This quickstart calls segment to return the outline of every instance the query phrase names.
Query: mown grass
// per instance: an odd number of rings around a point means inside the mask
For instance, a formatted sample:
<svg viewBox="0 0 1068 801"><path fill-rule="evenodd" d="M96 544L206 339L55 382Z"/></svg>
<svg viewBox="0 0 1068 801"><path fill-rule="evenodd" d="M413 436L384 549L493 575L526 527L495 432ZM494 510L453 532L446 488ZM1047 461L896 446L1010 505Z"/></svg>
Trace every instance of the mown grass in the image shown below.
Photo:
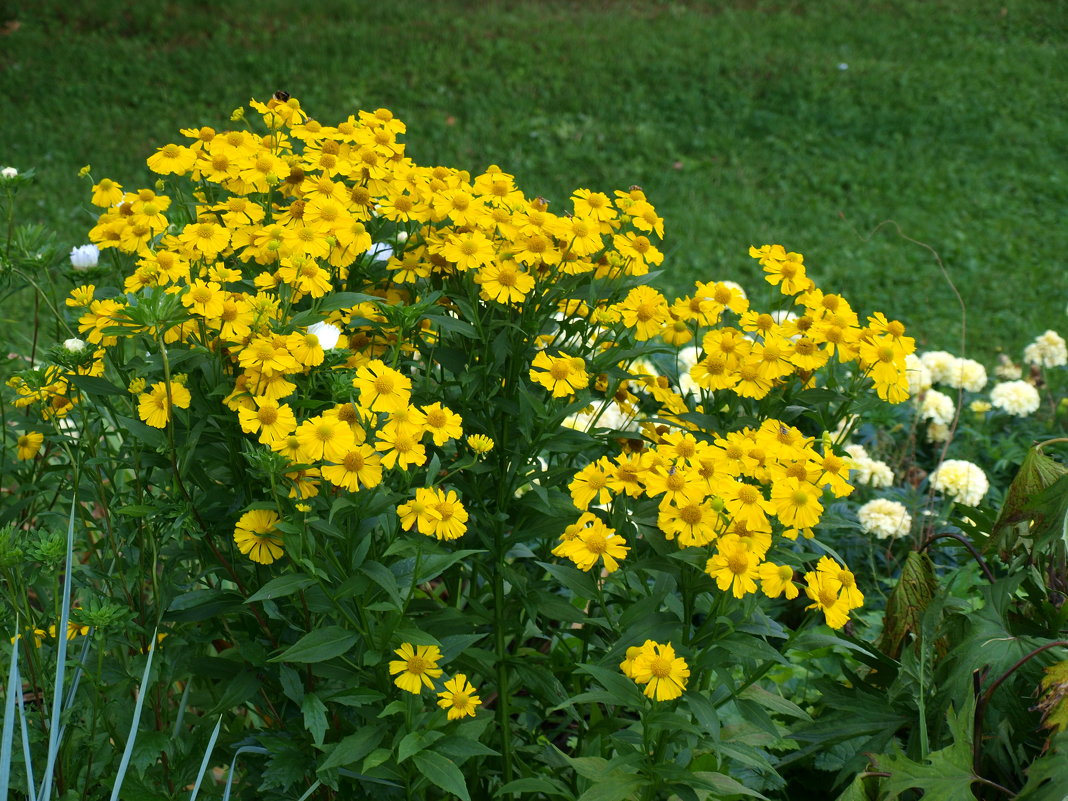
<svg viewBox="0 0 1068 801"><path fill-rule="evenodd" d="M339 120L358 108L388 107L409 124L409 152L419 163L443 163L479 171L493 162L516 174L524 190L561 203L578 185L607 190L641 184L667 221L669 264L663 283L680 292L695 279L729 278L758 287L747 245L776 241L804 253L816 281L846 294L860 310L881 310L906 322L922 346L960 350L961 314L952 290L927 249L902 239L884 219L938 251L967 306L968 353L988 357L1000 346L1014 354L1045 328L1065 328L1068 187L1060 167L1068 140L1068 124L1059 109L1068 89L1063 59L1068 23L1064 1L981 4L963 0L776 2L491 2L397 0L388 4L326 0L312 4L267 0L256 4L68 2L40 0L31 8L8 12L0 44L0 100L4 108L0 162L38 170L38 182L21 197L25 216L47 223L69 244L80 244L91 220L76 170L85 163L131 187L151 180L143 160L185 125L226 126L231 108L284 87L321 121Z"/></svg>

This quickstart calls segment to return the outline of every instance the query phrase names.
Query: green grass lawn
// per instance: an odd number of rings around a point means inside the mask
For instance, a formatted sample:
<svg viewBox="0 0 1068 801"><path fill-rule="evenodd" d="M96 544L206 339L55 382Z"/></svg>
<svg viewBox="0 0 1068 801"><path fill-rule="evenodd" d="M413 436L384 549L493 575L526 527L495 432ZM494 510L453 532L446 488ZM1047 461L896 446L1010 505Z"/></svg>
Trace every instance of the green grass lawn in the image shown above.
<svg viewBox="0 0 1068 801"><path fill-rule="evenodd" d="M36 184L20 196L23 217L52 226L67 247L82 243L92 219L77 171L85 163L129 187L149 182L145 158L188 125L226 126L233 107L285 88L323 122L337 121L360 108L388 107L408 123L409 153L420 163L440 163L479 171L492 162L515 174L525 191L562 203L576 186L607 190L641 184L666 220L668 257L661 285L681 293L691 281L728 278L759 287L747 246L774 241L804 253L812 276L826 289L842 291L863 311L881 310L906 322L922 347L960 350L961 310L930 252L878 224L893 219L907 237L927 243L940 254L967 307L968 353L989 358L1000 345L1014 355L1037 333L1065 326L1068 178L1061 167L1068 142L1062 99L1068 95L1068 9L1064 1L977 3L972 0L777 2L458 2L260 2L253 4L39 1L0 20L0 163L39 171Z"/></svg>

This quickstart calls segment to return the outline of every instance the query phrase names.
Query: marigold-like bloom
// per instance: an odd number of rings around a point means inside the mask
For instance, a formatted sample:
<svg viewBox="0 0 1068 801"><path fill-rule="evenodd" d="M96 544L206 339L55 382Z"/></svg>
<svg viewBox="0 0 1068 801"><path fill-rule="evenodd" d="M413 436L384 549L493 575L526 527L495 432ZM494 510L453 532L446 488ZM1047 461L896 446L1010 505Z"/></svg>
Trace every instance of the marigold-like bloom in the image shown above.
<svg viewBox="0 0 1068 801"><path fill-rule="evenodd" d="M235 525L234 540L240 552L248 556L251 560L260 564L270 564L280 558L284 551L282 534L275 529L280 518L276 512L271 510L258 509L245 512Z"/></svg>
<svg viewBox="0 0 1068 801"><path fill-rule="evenodd" d="M389 673L396 676L394 684L401 689L414 694L419 694L423 686L433 688L433 679L441 676L444 671L436 666L442 655L438 646L414 646L410 643L404 643L401 647L393 652L401 659L389 661Z"/></svg>
<svg viewBox="0 0 1068 801"><path fill-rule="evenodd" d="M1022 380L997 383L990 394L991 404L1013 416L1025 417L1037 411L1040 405L1040 398L1038 390L1031 384Z"/></svg>
<svg viewBox="0 0 1068 801"><path fill-rule="evenodd" d="M867 533L872 534L878 539L895 538L905 536L911 528L912 519L904 505L898 502L882 498L877 498L861 506L857 511L857 517L862 529Z"/></svg>
<svg viewBox="0 0 1068 801"><path fill-rule="evenodd" d="M465 674L460 673L444 683L445 690L438 693L439 699L437 703L440 708L448 710L447 715L449 720L453 720L468 716L474 717L476 711L476 707L482 703L476 692L476 688L469 683Z"/></svg>
<svg viewBox="0 0 1068 801"><path fill-rule="evenodd" d="M680 696L684 690L690 673L689 668L684 658L676 656L671 643L660 644L648 639L629 665L629 675L636 683L645 685L643 692L646 696L657 701L672 700Z"/></svg>
<svg viewBox="0 0 1068 801"><path fill-rule="evenodd" d="M969 506L977 506L985 495L989 488L989 483L985 474L978 466L965 460L945 460L930 476L930 485L935 489L947 495L957 502Z"/></svg>

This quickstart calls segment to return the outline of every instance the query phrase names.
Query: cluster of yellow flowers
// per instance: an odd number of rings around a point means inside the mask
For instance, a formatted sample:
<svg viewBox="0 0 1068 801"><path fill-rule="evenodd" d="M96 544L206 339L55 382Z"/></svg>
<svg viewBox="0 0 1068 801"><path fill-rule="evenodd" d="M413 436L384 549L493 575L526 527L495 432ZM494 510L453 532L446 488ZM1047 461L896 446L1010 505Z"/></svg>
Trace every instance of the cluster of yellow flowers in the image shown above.
<svg viewBox="0 0 1068 801"><path fill-rule="evenodd" d="M769 597L798 597L793 568L765 559L773 543L774 518L785 538L810 537L824 510L822 499L825 490L840 498L854 489L846 480L851 462L831 451L824 441L822 454L798 429L776 420L767 420L758 428L733 432L709 442L685 430L662 433L651 447L597 460L579 471L569 485L572 502L582 513L577 522L567 528L553 554L571 559L581 570L589 570L601 559L606 572L614 572L629 550L624 540L590 509L591 505L609 507L616 497L648 497L659 501L658 529L682 548L699 547L713 550L705 568L720 589L740 598L760 588ZM863 603L851 572L831 560L804 576L806 594L836 628L844 624L849 611Z"/></svg>
<svg viewBox="0 0 1068 801"><path fill-rule="evenodd" d="M405 643L393 652L400 658L389 662L389 673L395 676L394 684L401 689L416 695L421 693L423 687L434 689L434 680L442 676L443 670L437 666L442 656L438 646L416 646L410 643ZM437 693L439 707L447 710L447 719L453 720L468 716L474 717L477 707L482 703L476 689L464 673L457 673L453 678L446 681L443 690Z"/></svg>
<svg viewBox="0 0 1068 801"><path fill-rule="evenodd" d="M131 387L142 422L163 429L193 399L184 379L166 369L166 348L177 345L218 354L223 366L225 403L243 431L288 460L289 497L299 503L316 495L324 484L353 493L380 485L385 471L409 471L428 463L435 447L484 455L494 443L481 433L464 436L462 417L441 403L413 404L413 386L431 367L407 356L439 335L424 318L414 320L396 311L429 297L443 316L462 320L471 301L506 311L581 322L591 336L575 337L576 326L563 324L536 333L528 378L558 399L590 389L633 417L651 395L660 425L642 423L649 444L586 466L570 485L580 516L555 552L587 570L599 561L612 572L629 548L594 510L621 495L659 499L661 530L682 547L709 547L707 571L721 589L740 597L761 587L770 596L797 596L791 568L768 560L775 517L785 537L808 536L821 516L823 492L848 493L848 462L778 420L722 435L698 430L685 416L722 407L727 395L758 400L790 381L814 386L819 369L834 360L871 379L880 397L898 403L909 395L904 359L915 347L901 324L875 313L864 326L844 298L820 291L807 276L802 256L771 244L750 251L788 307L775 314L752 310L744 293L731 283L698 283L691 295L670 302L656 289L636 285L617 303L619 281L643 275L662 262L663 221L638 187L608 194L576 189L567 212L551 213L545 200L525 198L510 175L493 165L482 174L414 164L397 138L406 127L387 110L363 112L331 127L308 118L296 100L282 95L252 106L266 126L267 135L207 128L182 130L189 144L168 144L147 160L152 171L194 181L192 217L158 187L129 192L108 178L94 185L92 202L104 210L89 236L94 245L134 256L135 268L125 279L126 297L98 297L94 285L78 286L65 302L79 313L79 331L96 349L77 370L98 377L106 353L126 335L152 337L163 355L164 376L137 377ZM588 354L601 354L606 365L620 340L643 342L656 339L676 348L699 341L698 357L686 374L692 393L619 358L612 377L589 369ZM453 490L416 486L411 500L396 507L402 527L447 541L464 535L468 514ZM251 560L268 565L285 552L279 509L253 508L235 525L234 542ZM850 571L838 565L806 574L806 592L834 626L859 602ZM58 367L36 387L19 378L20 405L41 404L44 417L62 415L78 398ZM136 308L161 297L174 299L172 312L149 325ZM303 394L306 386L332 387L331 400L314 407ZM588 276L582 296L554 291L562 280Z"/></svg>

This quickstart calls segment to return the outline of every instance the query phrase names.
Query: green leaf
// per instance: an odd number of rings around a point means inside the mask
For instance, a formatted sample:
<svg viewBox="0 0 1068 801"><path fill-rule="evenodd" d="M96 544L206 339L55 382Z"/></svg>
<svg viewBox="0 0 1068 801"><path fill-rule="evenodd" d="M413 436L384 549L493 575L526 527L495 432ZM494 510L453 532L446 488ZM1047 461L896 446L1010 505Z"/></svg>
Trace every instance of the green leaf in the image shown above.
<svg viewBox="0 0 1068 801"><path fill-rule="evenodd" d="M361 293L339 292L330 295L323 299L317 306L319 312L329 312L338 310L351 308L365 302L378 303L382 299Z"/></svg>
<svg viewBox="0 0 1068 801"><path fill-rule="evenodd" d="M499 752L477 741L466 737L450 736L438 741L432 749L459 763L473 756L499 756Z"/></svg>
<svg viewBox="0 0 1068 801"><path fill-rule="evenodd" d="M523 778L515 780L504 785L497 790L496 796L513 795L520 795L528 793L539 793L550 795L567 797L569 793L556 781L546 778Z"/></svg>
<svg viewBox="0 0 1068 801"><path fill-rule="evenodd" d="M585 573L574 567L543 562L536 563L543 568L554 578L581 598L590 599L596 597L596 586L593 578L589 573Z"/></svg>
<svg viewBox="0 0 1068 801"><path fill-rule="evenodd" d="M291 662L314 663L322 662L340 655L351 649L359 638L356 634L347 631L337 626L328 626L311 632L305 635L281 654L270 658L268 662Z"/></svg>
<svg viewBox="0 0 1068 801"><path fill-rule="evenodd" d="M637 775L616 772L603 779L599 780L580 795L578 801L627 801L636 797L637 791L647 783Z"/></svg>
<svg viewBox="0 0 1068 801"><path fill-rule="evenodd" d="M305 728L312 735L313 741L317 746L322 744L327 728L327 709L324 703L313 693L306 693L301 702L301 710L303 715Z"/></svg>
<svg viewBox="0 0 1068 801"><path fill-rule="evenodd" d="M441 754L431 751L423 751L414 755L413 760L417 767L425 778L433 784L465 801L470 801L470 796L462 773L454 762Z"/></svg>
<svg viewBox="0 0 1068 801"><path fill-rule="evenodd" d="M962 713L957 715L951 706L947 714L949 727L954 739L951 745L941 750L930 753L922 763L911 760L895 746L896 753L874 757L875 769L889 774L882 783L882 790L894 799L908 789L922 790L924 801L976 801L970 785L977 779L972 770L972 728L974 713L974 698L969 698Z"/></svg>
<svg viewBox="0 0 1068 801"><path fill-rule="evenodd" d="M245 600L246 604L269 599L273 599L286 596L305 588L315 583L314 579L301 574L290 574L277 577L269 581L256 592Z"/></svg>
<svg viewBox="0 0 1068 801"><path fill-rule="evenodd" d="M693 784L715 792L718 796L731 795L742 795L762 799L767 797L756 791L748 788L729 776L716 772L709 772L699 771L693 773Z"/></svg>
<svg viewBox="0 0 1068 801"><path fill-rule="evenodd" d="M349 766L361 760L377 747L384 735L386 730L384 726L367 726L359 731L343 739L331 750L326 758L317 768L317 772L321 773L330 769Z"/></svg>
<svg viewBox="0 0 1068 801"><path fill-rule="evenodd" d="M422 751L444 736L442 732L417 730L410 732L403 737L397 747L397 764L401 763L413 755Z"/></svg>
<svg viewBox="0 0 1068 801"><path fill-rule="evenodd" d="M1010 486L985 548L989 551L995 550L1008 562L1022 535L1029 533L1030 523L1034 522L1041 527L1046 527L1051 523L1044 510L1032 507L1033 500L1041 493L1058 481L1068 472L1068 467L1043 454L1035 445L1028 452Z"/></svg>
<svg viewBox="0 0 1068 801"><path fill-rule="evenodd" d="M921 619L938 590L932 562L926 552L909 551L897 583L887 601L885 613L883 631L876 643L876 647L891 658L898 659L910 634L919 635L921 628Z"/></svg>
<svg viewBox="0 0 1068 801"><path fill-rule="evenodd" d="M811 716L796 704L755 684L746 688L739 697L754 701L770 711L775 713L808 721L812 720Z"/></svg>
<svg viewBox="0 0 1068 801"><path fill-rule="evenodd" d="M67 375L66 378L80 390L90 395L96 395L125 396L128 394L126 390L113 384L105 379L97 377L84 375Z"/></svg>

